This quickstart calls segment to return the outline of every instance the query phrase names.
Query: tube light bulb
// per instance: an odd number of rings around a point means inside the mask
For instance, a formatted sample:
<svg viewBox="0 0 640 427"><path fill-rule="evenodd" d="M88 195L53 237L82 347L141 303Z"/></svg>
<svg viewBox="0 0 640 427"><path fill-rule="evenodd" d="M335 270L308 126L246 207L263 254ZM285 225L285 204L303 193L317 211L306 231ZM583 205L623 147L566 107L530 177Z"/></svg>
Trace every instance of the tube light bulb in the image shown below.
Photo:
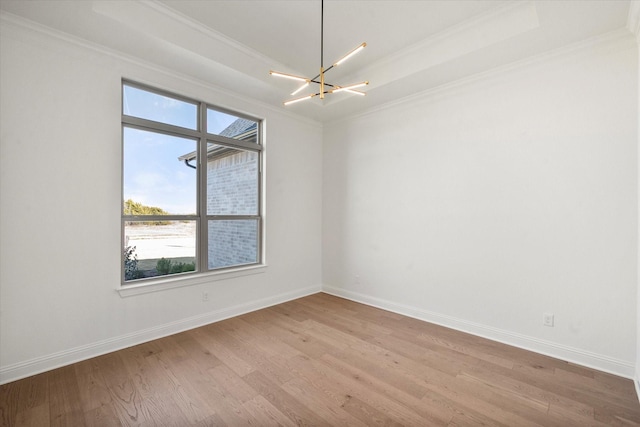
<svg viewBox="0 0 640 427"><path fill-rule="evenodd" d="M362 50L366 46L366 42L363 42L363 43L348 53L340 59L333 64L333 66L337 66L339 65L346 60Z"/></svg>
<svg viewBox="0 0 640 427"><path fill-rule="evenodd" d="M346 89L345 92L362 96L364 96L367 94L364 92L358 91L350 89Z"/></svg>
<svg viewBox="0 0 640 427"><path fill-rule="evenodd" d="M310 82L311 81L307 81L306 83L290 94L293 95L291 96L295 95L304 89L309 86Z"/></svg>
<svg viewBox="0 0 640 427"><path fill-rule="evenodd" d="M286 78L303 82L307 82L309 80L305 78L293 75L279 72L271 70L270 74L274 76Z"/></svg>
<svg viewBox="0 0 640 427"><path fill-rule="evenodd" d="M312 94L303 97L290 100L286 101L283 103L285 106L298 102L308 99L310 99L315 96L316 96L316 94Z"/></svg>
<svg viewBox="0 0 640 427"><path fill-rule="evenodd" d="M345 91L368 85L368 81L363 82L337 88L332 91L334 93Z"/></svg>

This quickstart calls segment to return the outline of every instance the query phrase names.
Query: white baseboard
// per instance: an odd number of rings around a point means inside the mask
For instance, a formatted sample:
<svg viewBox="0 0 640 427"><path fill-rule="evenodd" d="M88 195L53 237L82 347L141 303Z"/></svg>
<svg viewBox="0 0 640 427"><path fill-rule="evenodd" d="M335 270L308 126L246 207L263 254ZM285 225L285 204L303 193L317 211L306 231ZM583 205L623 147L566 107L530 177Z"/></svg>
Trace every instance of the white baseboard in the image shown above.
<svg viewBox="0 0 640 427"><path fill-rule="evenodd" d="M638 371L637 370L633 380L634 382L635 387L636 395L640 403L640 372Z"/></svg>
<svg viewBox="0 0 640 427"><path fill-rule="evenodd" d="M316 293L321 292L321 286L313 286L252 301L165 324L110 339L97 342L7 366L0 367L0 385L77 362L160 338L250 312Z"/></svg>
<svg viewBox="0 0 640 427"><path fill-rule="evenodd" d="M623 377L631 379L635 379L635 366L629 362L560 344L492 327L410 306L347 290L324 285L322 291L326 293L372 306L403 315L450 328L527 350ZM635 381L637 392L639 386L637 377Z"/></svg>

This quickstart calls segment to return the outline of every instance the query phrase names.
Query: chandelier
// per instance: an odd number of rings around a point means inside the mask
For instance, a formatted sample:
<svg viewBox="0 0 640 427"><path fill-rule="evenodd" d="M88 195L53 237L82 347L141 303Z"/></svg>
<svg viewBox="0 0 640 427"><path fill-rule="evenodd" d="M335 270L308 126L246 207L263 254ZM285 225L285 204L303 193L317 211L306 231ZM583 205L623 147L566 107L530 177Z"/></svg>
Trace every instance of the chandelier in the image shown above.
<svg viewBox="0 0 640 427"><path fill-rule="evenodd" d="M320 58L320 69L319 74L312 78L303 77L271 70L270 74L274 76L298 81L304 83L297 89L291 93L291 97L302 91L313 83L319 85L318 91L301 97L290 99L284 102L284 106L319 96L320 99L324 99L325 95L334 93L343 92L364 96L365 93L355 89L368 85L368 81L341 86L328 83L325 79L325 74L333 68L338 66L366 47L366 43L362 43L339 59L326 69L324 67L324 8L324 0L321 0L321 35Z"/></svg>

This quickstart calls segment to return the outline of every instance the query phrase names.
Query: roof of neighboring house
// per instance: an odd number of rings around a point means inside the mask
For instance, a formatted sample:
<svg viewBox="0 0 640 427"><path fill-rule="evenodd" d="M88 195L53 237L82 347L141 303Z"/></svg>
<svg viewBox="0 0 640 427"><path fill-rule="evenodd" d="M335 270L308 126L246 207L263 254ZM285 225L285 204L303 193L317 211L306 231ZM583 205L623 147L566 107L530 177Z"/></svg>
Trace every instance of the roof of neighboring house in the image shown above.
<svg viewBox="0 0 640 427"><path fill-rule="evenodd" d="M227 127L223 131L219 133L220 136L224 136L236 139L245 139L243 138L238 138L238 137L248 133L256 130L258 122L242 118L238 118Z"/></svg>
<svg viewBox="0 0 640 427"><path fill-rule="evenodd" d="M253 137L255 137L257 129L257 122L255 121L243 118L237 118L237 119L220 132L218 135L239 140L247 140ZM230 151L236 151L230 148L212 144L207 151L208 157L220 154L224 154ZM178 161L190 161L196 158L196 152L194 151L178 157Z"/></svg>

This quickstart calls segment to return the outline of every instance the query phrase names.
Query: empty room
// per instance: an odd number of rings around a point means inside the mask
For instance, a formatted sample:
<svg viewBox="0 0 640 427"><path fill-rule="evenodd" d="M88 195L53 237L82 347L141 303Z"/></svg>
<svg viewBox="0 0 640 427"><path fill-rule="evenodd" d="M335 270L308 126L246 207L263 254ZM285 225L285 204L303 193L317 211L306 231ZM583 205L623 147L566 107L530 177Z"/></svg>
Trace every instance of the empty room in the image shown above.
<svg viewBox="0 0 640 427"><path fill-rule="evenodd" d="M387 0L0 0L0 426L623 426L640 425L640 1Z"/></svg>

